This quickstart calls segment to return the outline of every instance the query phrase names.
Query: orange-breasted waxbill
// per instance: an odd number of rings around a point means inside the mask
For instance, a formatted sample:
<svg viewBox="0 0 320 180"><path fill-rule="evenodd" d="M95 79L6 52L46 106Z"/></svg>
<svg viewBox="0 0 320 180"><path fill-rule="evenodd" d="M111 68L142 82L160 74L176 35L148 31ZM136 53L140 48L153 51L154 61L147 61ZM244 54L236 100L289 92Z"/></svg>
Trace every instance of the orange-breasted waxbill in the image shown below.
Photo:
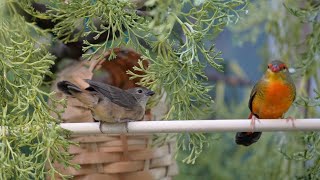
<svg viewBox="0 0 320 180"><path fill-rule="evenodd" d="M278 60L275 60L268 64L268 68L266 72L262 78L256 83L251 92L249 101L248 105L251 112L249 118L254 125L255 119L274 119L283 118L283 116L287 111L290 107L295 99L296 93L296 89L293 81L289 73L288 68L286 64ZM235 137L235 142L240 145L248 146L258 141L262 133L263 132L238 132Z"/></svg>

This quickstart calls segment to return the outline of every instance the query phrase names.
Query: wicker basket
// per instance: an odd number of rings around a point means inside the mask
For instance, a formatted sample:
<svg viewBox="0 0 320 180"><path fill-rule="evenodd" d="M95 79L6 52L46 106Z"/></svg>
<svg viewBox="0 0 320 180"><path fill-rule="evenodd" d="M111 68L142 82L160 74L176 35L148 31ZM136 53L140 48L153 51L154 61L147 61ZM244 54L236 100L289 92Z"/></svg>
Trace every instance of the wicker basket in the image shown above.
<svg viewBox="0 0 320 180"><path fill-rule="evenodd" d="M77 146L71 146L69 152L74 156L72 162L79 164L82 167L78 170L71 168L65 168L59 164L55 165L62 173L74 176L74 179L89 180L138 180L161 179L169 179L178 174L178 168L174 158L175 150L175 141L171 140L159 146L152 146L152 135L111 135L96 135L74 136L70 139L80 144ZM125 72L136 64L140 56L131 50L125 49L116 49L113 51L117 54L117 58L111 61L104 61L104 59L79 62L68 67L58 74L57 81L66 80L73 82L83 88L88 85L81 79L92 79L94 71L100 69L107 70L109 73L93 79L101 81L126 89L135 86L134 81L130 81L128 76ZM66 110L62 115L64 122L93 122L90 111L83 106L81 102L74 98L68 97L68 102ZM152 111L160 111L153 114L148 110L144 120L150 120L158 118L159 112L163 112L164 103L160 102ZM58 98L66 97L61 92L57 93ZM103 57L108 59L109 52ZM144 63L145 67L149 64Z"/></svg>

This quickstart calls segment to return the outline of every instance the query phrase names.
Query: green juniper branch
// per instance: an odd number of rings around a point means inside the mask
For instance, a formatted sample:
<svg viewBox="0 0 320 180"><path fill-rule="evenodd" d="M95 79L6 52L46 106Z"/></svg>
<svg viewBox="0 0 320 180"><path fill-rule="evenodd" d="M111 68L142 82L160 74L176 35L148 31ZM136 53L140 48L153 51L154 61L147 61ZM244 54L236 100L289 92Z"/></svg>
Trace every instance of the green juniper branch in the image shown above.
<svg viewBox="0 0 320 180"><path fill-rule="evenodd" d="M1 150L0 157L1 161L0 172L0 179L44 179L46 174L52 174L56 169L45 170L46 164L52 162L58 162L70 166L70 155L65 151L71 142L65 139L66 132L57 125L57 120L50 115L55 112L47 104L47 100L52 98L53 94L44 92L41 88L43 78L45 74L50 74L49 68L53 63L54 57L48 53L44 44L38 43L39 37L34 33L38 31L32 28L33 26L25 22L24 19L16 14L11 2L8 2L0 7L1 16L0 21L0 72L2 76L0 80L1 91L0 126L8 128L2 128L0 139L0 146Z"/></svg>
<svg viewBox="0 0 320 180"><path fill-rule="evenodd" d="M55 24L54 28L49 31L65 43L77 41L91 33L95 33L94 40L104 35L107 41L97 44L84 40L84 57L89 59L94 55L100 54L104 51L121 46L133 48L143 55L143 59L147 59L151 62L147 70L142 66L134 68L146 73L142 77L141 84L160 91L162 88L166 93L170 110L165 119L197 119L199 112L203 113L205 107L213 103L208 93L211 88L207 83L207 78L204 73L204 68L208 65L222 71L220 52L216 52L213 41L217 34L222 31L226 24L236 23L239 17L238 12L244 11L248 1L244 0L224 1L206 1L200 2L171 0L163 1L146 1L148 16L139 16L136 12L133 5L126 1L110 0L106 1L98 0L68 1L68 5L59 0L50 0L47 4L47 10L44 14L34 10L31 6L30 1L16 1L23 9L34 17L52 20ZM178 138L178 146L192 153L183 161L193 164L205 145L210 143L203 134L180 134ZM135 77L142 76L128 72Z"/></svg>
<svg viewBox="0 0 320 180"><path fill-rule="evenodd" d="M302 81L309 81L313 79L315 83L315 89L312 89L314 96L310 98L310 92L303 91L303 95L298 99L297 104L303 107L306 107L306 110L309 117L315 117L317 113L315 109L313 108L313 111L309 111L311 107L318 107L320 106L319 93L320 82L318 78L319 74L320 58L319 54L320 52L320 30L319 32L320 24L320 8L319 4L315 1L307 1L304 5L304 7L290 6L288 4L284 4L284 5L288 11L299 19L302 25L306 25L308 22L311 27L311 30L305 38L303 45L304 49L303 53L298 54L301 60L298 64L297 67L300 73L304 75ZM305 147L304 150L294 152L290 154L286 153L289 159L293 159L299 161L304 161L305 165L305 169L304 175L299 178L304 179L306 178L311 179L320 179L320 155L318 150L317 150L320 146L320 134L317 132L309 132L302 137L302 141Z"/></svg>

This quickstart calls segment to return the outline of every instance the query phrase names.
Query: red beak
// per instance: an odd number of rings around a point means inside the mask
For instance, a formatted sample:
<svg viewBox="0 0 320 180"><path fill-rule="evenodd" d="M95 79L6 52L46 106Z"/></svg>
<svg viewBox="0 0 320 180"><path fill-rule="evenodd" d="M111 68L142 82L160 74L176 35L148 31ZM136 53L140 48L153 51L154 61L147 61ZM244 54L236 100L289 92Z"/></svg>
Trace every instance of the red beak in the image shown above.
<svg viewBox="0 0 320 180"><path fill-rule="evenodd" d="M273 65L270 69L274 72L279 72L280 71L280 67L277 65Z"/></svg>

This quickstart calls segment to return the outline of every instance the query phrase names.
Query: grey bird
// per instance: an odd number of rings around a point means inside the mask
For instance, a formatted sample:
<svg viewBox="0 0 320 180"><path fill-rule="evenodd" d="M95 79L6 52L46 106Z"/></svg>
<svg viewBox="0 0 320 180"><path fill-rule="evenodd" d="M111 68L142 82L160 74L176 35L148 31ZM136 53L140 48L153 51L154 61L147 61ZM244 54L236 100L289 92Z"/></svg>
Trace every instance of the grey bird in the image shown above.
<svg viewBox="0 0 320 180"><path fill-rule="evenodd" d="M154 95L154 92L144 87L137 87L125 90L106 84L90 80L84 80L90 85L85 90L81 89L74 84L68 81L61 81L56 84L59 90L66 94L76 98L91 110L94 120L100 121L100 131L101 129L101 122L114 123L122 123L130 121L138 121L143 120L145 112L146 105L148 100L150 96Z"/></svg>

